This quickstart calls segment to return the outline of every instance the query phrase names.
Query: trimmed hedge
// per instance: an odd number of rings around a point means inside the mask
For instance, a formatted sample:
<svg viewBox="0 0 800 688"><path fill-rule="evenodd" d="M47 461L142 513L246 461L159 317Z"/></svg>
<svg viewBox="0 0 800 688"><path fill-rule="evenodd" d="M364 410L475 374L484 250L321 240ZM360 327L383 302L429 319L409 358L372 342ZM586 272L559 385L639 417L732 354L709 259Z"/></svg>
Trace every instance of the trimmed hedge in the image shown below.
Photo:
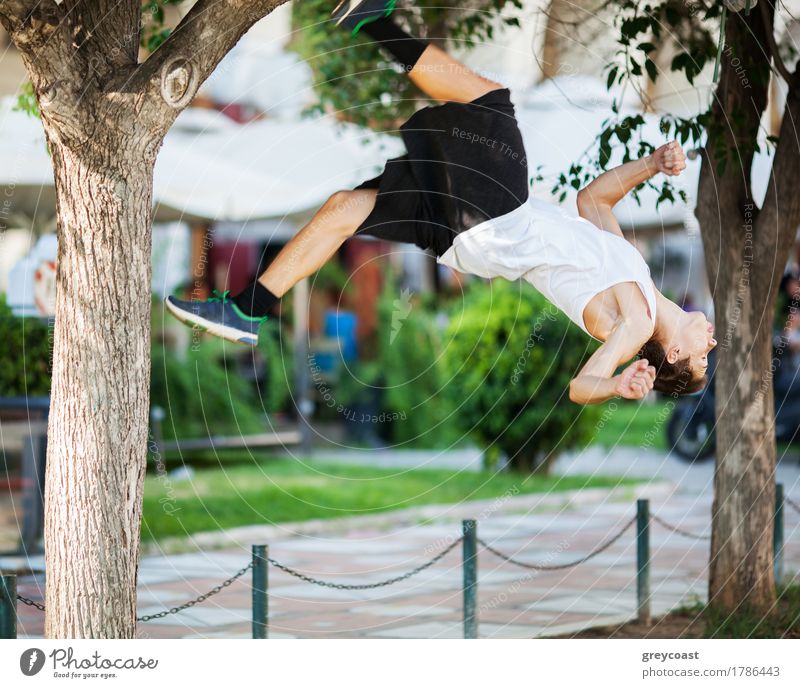
<svg viewBox="0 0 800 688"><path fill-rule="evenodd" d="M29 397L36 396L48 396L50 392L53 332L52 319L46 320L34 317L16 317L7 303L5 294L0 294L0 339L6 354L0 357L0 395Z"/></svg>

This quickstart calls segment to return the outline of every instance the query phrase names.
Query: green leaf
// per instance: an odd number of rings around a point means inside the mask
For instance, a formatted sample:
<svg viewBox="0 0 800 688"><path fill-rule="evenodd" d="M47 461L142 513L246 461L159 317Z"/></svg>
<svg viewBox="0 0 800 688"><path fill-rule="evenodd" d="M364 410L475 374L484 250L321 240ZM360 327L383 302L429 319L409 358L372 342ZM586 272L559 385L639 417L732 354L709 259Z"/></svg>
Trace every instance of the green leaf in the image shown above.
<svg viewBox="0 0 800 688"><path fill-rule="evenodd" d="M655 82L657 78L658 71L655 62L649 58L645 59L645 68L651 81Z"/></svg>
<svg viewBox="0 0 800 688"><path fill-rule="evenodd" d="M16 111L21 111L26 113L30 116L41 119L41 114L38 105L38 101L35 94L32 82L28 81L23 83L17 96L17 102L12 109Z"/></svg>
<svg viewBox="0 0 800 688"><path fill-rule="evenodd" d="M617 76L619 68L616 64L609 71L607 82L607 90L610 90Z"/></svg>

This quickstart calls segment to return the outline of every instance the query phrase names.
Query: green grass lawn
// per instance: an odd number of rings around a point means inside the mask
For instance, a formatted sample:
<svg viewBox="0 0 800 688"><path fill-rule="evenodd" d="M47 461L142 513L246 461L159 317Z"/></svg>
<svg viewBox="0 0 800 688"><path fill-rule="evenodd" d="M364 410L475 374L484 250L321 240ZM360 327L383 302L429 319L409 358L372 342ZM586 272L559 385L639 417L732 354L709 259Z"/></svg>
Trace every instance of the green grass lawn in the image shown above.
<svg viewBox="0 0 800 688"><path fill-rule="evenodd" d="M599 476L538 477L486 472L456 472L448 470L398 470L355 466L305 464L289 459L275 459L254 465L198 470L191 479L174 480L169 476L147 475L145 486L142 540L152 541L168 536L178 536L239 526L369 514L420 505L452 503L478 499L503 498L520 494L556 492L591 487L608 487L636 484L636 480Z"/></svg>
<svg viewBox="0 0 800 688"><path fill-rule="evenodd" d="M619 399L610 401L603 404L600 418L589 440L589 444L599 444L607 448L618 446L633 446L657 449L666 449L666 427L675 401L657 398L653 404Z"/></svg>

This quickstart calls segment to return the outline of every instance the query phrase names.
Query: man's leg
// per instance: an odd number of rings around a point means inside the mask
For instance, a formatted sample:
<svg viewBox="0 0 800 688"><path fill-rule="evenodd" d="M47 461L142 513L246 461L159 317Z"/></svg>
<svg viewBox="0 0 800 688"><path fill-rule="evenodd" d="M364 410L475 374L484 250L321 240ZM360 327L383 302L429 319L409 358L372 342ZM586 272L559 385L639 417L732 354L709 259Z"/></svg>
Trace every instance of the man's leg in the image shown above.
<svg viewBox="0 0 800 688"><path fill-rule="evenodd" d="M428 96L440 101L469 102L493 90L504 87L503 85L479 75L438 47L423 40L413 37L405 31L390 17L382 17L363 25L362 31L381 44L407 72L412 81Z"/></svg>
<svg viewBox="0 0 800 688"><path fill-rule="evenodd" d="M363 222L374 207L377 189L358 189L337 192L331 196L310 221L288 242L258 279L259 283L277 298L281 297L301 279L312 274L322 267Z"/></svg>
<svg viewBox="0 0 800 688"><path fill-rule="evenodd" d="M431 98L442 101L469 102L493 90L503 88L502 84L482 77L433 44L429 44L409 73L410 79Z"/></svg>
<svg viewBox="0 0 800 688"><path fill-rule="evenodd" d="M334 193L307 224L287 244L264 272L241 292L229 299L227 293L212 297L205 301L186 301L170 295L165 302L167 308L176 318L193 327L232 341L255 346L258 341L259 326L266 318L270 310L292 286L318 269L326 262L348 237L352 236L374 208L377 189L364 188Z"/></svg>

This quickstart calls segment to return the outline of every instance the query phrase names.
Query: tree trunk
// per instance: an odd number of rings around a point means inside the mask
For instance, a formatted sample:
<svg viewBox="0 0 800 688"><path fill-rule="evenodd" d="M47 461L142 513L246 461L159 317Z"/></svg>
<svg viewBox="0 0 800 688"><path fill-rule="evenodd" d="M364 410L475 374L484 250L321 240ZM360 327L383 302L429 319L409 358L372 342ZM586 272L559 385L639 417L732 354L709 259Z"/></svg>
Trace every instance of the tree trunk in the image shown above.
<svg viewBox="0 0 800 688"><path fill-rule="evenodd" d="M742 611L746 605L761 614L773 609L776 592L773 579L772 533L776 453L771 365L772 354L771 343L772 308L759 298L759 290L751 288L741 244L732 246L740 252L738 263L729 259L721 261L725 267L715 274L715 309L719 332L723 337L719 346L715 376L716 428L717 447L712 512L712 534L708 598L710 605L727 613Z"/></svg>
<svg viewBox="0 0 800 688"><path fill-rule="evenodd" d="M761 118L766 107L769 82L769 43L774 7L766 3L766 19L759 10L748 18L739 13L728 20L719 82L708 128L708 140L703 157L696 213L702 229L706 265L714 300L718 344L715 380L717 450L714 489L708 599L710 607L727 615L748 609L761 617L774 612L776 593L774 581L772 543L776 454L774 418L772 347L772 319L777 288L800 217L796 180L800 169L800 156L795 131L800 109L800 91L796 75L790 91L765 202L758 209L753 198L750 175ZM727 164L722 171L717 164L727 149Z"/></svg>
<svg viewBox="0 0 800 688"><path fill-rule="evenodd" d="M58 273L51 404L48 433L45 527L47 584L45 637L52 638L129 638L135 635L137 565L149 411L151 275L151 210L153 154L145 152L137 141L129 139L110 141L99 135L77 151L51 141L58 207Z"/></svg>
<svg viewBox="0 0 800 688"><path fill-rule="evenodd" d="M141 64L138 60L142 5L140 0L98 0L77 3L0 0L0 24L10 33L31 79L52 156L56 187L59 244L52 387L45 496L46 636L52 638L131 638L135 633L137 567L149 417L152 175L158 148L175 118L192 100L201 84L248 29L285 0L198 0L161 46Z"/></svg>

